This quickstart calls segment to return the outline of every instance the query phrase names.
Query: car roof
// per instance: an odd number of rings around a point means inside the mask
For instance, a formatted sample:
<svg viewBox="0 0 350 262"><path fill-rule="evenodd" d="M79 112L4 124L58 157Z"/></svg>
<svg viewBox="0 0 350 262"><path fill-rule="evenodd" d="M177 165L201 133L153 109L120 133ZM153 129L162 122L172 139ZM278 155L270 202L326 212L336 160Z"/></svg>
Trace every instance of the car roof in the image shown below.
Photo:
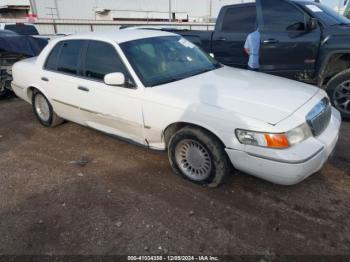
<svg viewBox="0 0 350 262"><path fill-rule="evenodd" d="M96 32L84 34L80 34L70 35L63 38L63 39L68 40L87 40L85 39L92 40L107 40L116 42L119 44L125 42L141 39L146 38L158 37L167 36L175 36L176 34L171 33L158 30L152 30L137 29L133 30L117 30L109 32ZM62 38L59 39L62 40Z"/></svg>

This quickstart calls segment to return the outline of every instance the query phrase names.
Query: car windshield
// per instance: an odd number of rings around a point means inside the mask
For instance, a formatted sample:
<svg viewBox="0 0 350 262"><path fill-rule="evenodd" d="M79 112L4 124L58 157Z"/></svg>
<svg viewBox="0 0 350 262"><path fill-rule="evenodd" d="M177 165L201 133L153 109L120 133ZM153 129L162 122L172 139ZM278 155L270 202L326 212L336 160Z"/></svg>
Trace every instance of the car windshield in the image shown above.
<svg viewBox="0 0 350 262"><path fill-rule="evenodd" d="M120 45L124 53L145 86L150 87L172 82L213 70L214 70L222 66L221 65L195 45L180 36L167 36L163 37L156 37L126 42Z"/></svg>
<svg viewBox="0 0 350 262"><path fill-rule="evenodd" d="M327 25L350 25L350 20L343 16L339 14L334 10L324 5L320 4L317 4L311 3L306 5L307 8L318 18L323 21L327 23Z"/></svg>

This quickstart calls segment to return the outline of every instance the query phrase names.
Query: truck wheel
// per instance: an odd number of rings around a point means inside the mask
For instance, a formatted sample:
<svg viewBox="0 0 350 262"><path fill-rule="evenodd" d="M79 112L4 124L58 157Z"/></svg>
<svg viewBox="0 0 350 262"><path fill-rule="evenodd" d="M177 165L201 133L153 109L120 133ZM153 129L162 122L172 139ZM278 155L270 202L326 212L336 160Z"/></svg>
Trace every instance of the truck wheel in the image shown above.
<svg viewBox="0 0 350 262"><path fill-rule="evenodd" d="M48 100L41 92L36 90L33 94L32 99L32 104L34 112L34 113L41 124L46 127L54 127L62 123L63 123L63 119L58 116L54 111L51 105Z"/></svg>
<svg viewBox="0 0 350 262"><path fill-rule="evenodd" d="M178 175L194 183L201 185L206 185L212 187L216 187L221 184L225 176L231 169L231 164L221 142L215 137L209 133L199 128L185 127L173 135L170 139L168 146L168 151L169 161L174 172Z"/></svg>
<svg viewBox="0 0 350 262"><path fill-rule="evenodd" d="M330 98L332 103L341 113L343 118L349 120L350 120L350 70L346 70L342 72L333 77L328 83L326 87L326 90Z"/></svg>

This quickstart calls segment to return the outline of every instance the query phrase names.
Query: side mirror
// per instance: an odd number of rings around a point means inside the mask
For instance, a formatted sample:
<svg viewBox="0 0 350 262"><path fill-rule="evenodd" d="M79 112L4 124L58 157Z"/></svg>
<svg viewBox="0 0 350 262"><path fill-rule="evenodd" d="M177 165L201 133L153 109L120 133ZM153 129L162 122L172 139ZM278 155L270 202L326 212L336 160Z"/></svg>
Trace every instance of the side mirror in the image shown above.
<svg viewBox="0 0 350 262"><path fill-rule="evenodd" d="M123 86L125 83L125 78L124 74L119 72L114 72L116 73L110 73L106 75L105 75L104 79L104 83L107 85L116 86Z"/></svg>
<svg viewBox="0 0 350 262"><path fill-rule="evenodd" d="M311 31L317 28L318 20L314 18L310 18L310 19L307 25L307 30L310 31Z"/></svg>

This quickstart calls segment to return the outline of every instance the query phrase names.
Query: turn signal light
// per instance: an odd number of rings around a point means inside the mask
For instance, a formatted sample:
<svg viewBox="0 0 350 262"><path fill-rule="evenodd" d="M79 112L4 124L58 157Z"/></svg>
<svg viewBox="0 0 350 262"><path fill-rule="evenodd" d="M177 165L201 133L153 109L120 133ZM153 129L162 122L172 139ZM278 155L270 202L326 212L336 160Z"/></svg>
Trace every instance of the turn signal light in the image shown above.
<svg viewBox="0 0 350 262"><path fill-rule="evenodd" d="M287 136L284 134L265 134L265 138L267 143L267 146L271 148L287 148L290 146L289 143Z"/></svg>

